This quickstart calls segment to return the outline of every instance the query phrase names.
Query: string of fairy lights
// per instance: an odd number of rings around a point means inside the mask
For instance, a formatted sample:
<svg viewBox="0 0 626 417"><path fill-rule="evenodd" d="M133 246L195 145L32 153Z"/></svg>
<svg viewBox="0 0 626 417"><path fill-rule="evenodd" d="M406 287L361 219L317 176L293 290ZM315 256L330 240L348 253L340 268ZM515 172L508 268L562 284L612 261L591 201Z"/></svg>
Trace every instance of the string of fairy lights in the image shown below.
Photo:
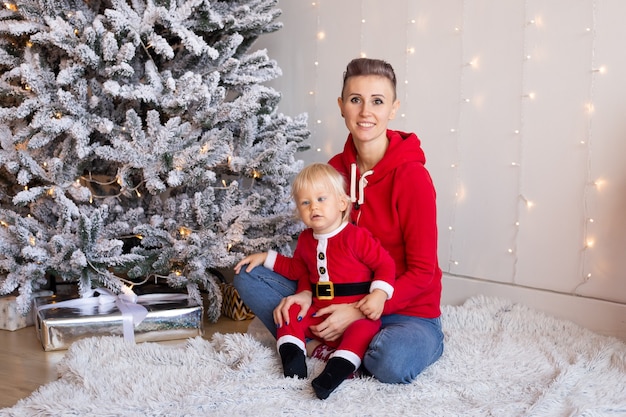
<svg viewBox="0 0 626 417"><path fill-rule="evenodd" d="M400 114L398 115L402 122L405 123L405 130L408 130L406 126L406 115L411 112L411 106L409 98L409 75L411 66L414 65L415 52L416 48L412 44L411 34L416 32L417 20L416 18L409 18L406 23L405 36L406 49L405 50L404 75L404 82L405 86L403 96L401 101ZM415 5L407 1L406 16L413 16L414 14L413 8Z"/></svg>
<svg viewBox="0 0 626 417"><path fill-rule="evenodd" d="M308 94L313 97L313 105L312 107L315 125L312 129L312 135L315 136L318 132L317 126L321 125L322 121L317 116L315 109L318 109L320 105L317 92L319 88L319 72L317 68L320 64L318 55L320 42L324 40L326 36L325 32L321 30L321 26L319 8L320 7L319 2L311 2L311 7L314 9L316 22L316 39L313 56L314 75L313 90L310 90ZM323 151L319 146L315 151L320 152Z"/></svg>
<svg viewBox="0 0 626 417"><path fill-rule="evenodd" d="M520 217L523 206L527 209L531 209L534 203L527 199L524 195L522 188L523 184L522 179L524 164L523 158L525 153L524 150L525 110L527 102L523 100L519 108L519 124L517 128L513 130L513 136L517 143L517 161L512 162L510 165L518 170L517 181L517 185L519 200L515 207L515 221L513 225L513 233L512 244L508 251L513 257L511 282L515 284L517 276L519 259L517 255L519 237ZM533 100L535 95L533 91L528 92L527 79L526 74L527 66L532 58L527 41L526 31L534 25L534 20L528 16L528 2L524 0L524 34L522 42L522 54L521 89L519 93L522 98Z"/></svg>
<svg viewBox="0 0 626 417"><path fill-rule="evenodd" d="M589 263L589 253L596 243L596 239L590 229L596 220L590 215L589 202L597 197L597 193L606 181L594 178L592 168L592 143L595 82L598 76L606 73L607 69L604 65L597 66L596 57L596 40L597 0L591 2L592 25L583 30L592 37L590 55L591 70L589 72L589 95L588 102L584 104L587 115L587 126L586 137L579 142L586 148L586 182L584 186L583 213L583 233L581 247L580 267L582 280L573 289L571 293L576 294L579 288L590 280L592 276L592 267ZM524 192L522 177L525 166L524 159L525 152L524 145L525 110L528 106L532 106L537 94L527 83L526 76L527 68L533 57L526 41L528 31L532 31L545 24L541 16L533 14L529 9L527 0L524 4L525 20L525 27L523 32L521 84L521 100L519 119L519 126L513 130L513 134L517 141L517 160L511 162L511 166L518 170L517 177L518 195L520 203L516 205L515 222L513 226L513 234L512 245L506 250L514 257L511 282L516 283L518 257L517 253L519 234L521 210L532 210L535 204L534 200L528 197ZM459 92L462 102L470 103L470 98L464 97L463 88L463 77L464 71L461 71L461 80L459 84ZM466 19L467 1L463 1L463 23ZM475 61L468 61L466 68L475 69ZM458 200L451 211L453 219L457 208ZM461 35L461 54L464 55L463 41ZM458 265L458 261L451 259L450 264ZM462 28L455 28L456 31L462 33ZM451 236L451 246L455 240ZM450 131L455 133L455 128ZM460 182L460 176L456 177Z"/></svg>
<svg viewBox="0 0 626 417"><path fill-rule="evenodd" d="M447 267L443 266L448 272L452 272L454 267L459 266L459 260L454 258L455 228L458 205L464 194L461 175L459 168L461 155L458 131L461 123L461 108L463 104L468 102L465 93L464 87L465 83L465 73L468 66L463 64L466 62L463 32L467 19L467 1L462 2L461 21L461 25L451 28L456 36L458 42L460 46L460 60L459 65L461 68L459 72L458 89L460 99L458 101L453 125L449 128L449 137L454 143L454 155L451 156L452 161L449 168L453 171L454 196L449 214L447 227L448 231L448 249L450 256Z"/></svg>
<svg viewBox="0 0 626 417"><path fill-rule="evenodd" d="M597 0L592 0L592 25L584 31L592 37L591 41L590 62L591 66L589 88L589 99L586 108L588 114L587 123L586 137L581 139L580 144L586 147L586 182L584 186L583 218L583 248L580 265L581 282L576 285L572 291L574 294L583 285L587 283L592 277L591 267L589 264L589 251L595 246L595 239L592 228L595 221L589 209L590 201L596 197L595 195L601 188L604 184L604 180L593 177L592 152L593 114L595 109L594 102L597 77L606 73L606 66L602 65L598 66L596 55L597 23L597 19L598 7Z"/></svg>
<svg viewBox="0 0 626 417"><path fill-rule="evenodd" d="M520 43L511 47L520 47L521 80L517 120L511 128L509 138L513 152L510 167L516 170L514 176L517 202L511 226L509 243L501 252L511 257L511 277L506 281L516 285L524 285L518 282L518 253L520 242L521 219L531 222L533 210L536 204L533 191L525 188L524 174L528 168L525 158L529 149L524 145L531 139L526 132L528 127L527 112L534 108L538 94L529 83L528 72L537 73L537 66L533 59L535 45L528 45L528 38L541 40L542 33L548 23L531 1L523 0L520 24L523 25ZM466 132L459 132L466 108L475 104L466 90L467 76L471 71L481 71L480 55L471 56L465 45L466 36L465 27L468 19L475 19L474 13L477 6L472 0L463 0L456 11L459 15L459 24L449 28L451 36L455 37L459 51L458 92L458 105L448 110L455 113L445 139L450 145L450 172L453 197L450 201L451 206L440 211L448 215L441 219L440 228L446 228L448 259L442 260L442 267L452 274L463 269L463 255L459 251L455 226L465 191L462 176L465 172L460 169L464 157L460 140L465 140ZM584 186L583 214L580 259L580 282L570 291L576 295L580 287L591 279L594 266L590 260L590 252L597 244L594 228L596 221L591 214L592 203L596 200L605 180L593 178L593 120L596 79L608 71L607 67L597 62L596 43L598 0L589 0L590 26L580 29L591 38L589 92L588 102L583 104L587 114L587 132L585 138L576 138L584 148L587 163L585 168L587 180ZM406 17L405 23L406 29L404 39L406 46L404 56L397 59L396 64L403 58L404 78L397 81L404 84L401 112L398 116L403 124L411 112L408 85L411 81L411 69L420 64L416 58L418 52L412 43L421 30L431 22L424 23L424 10L407 0L403 5ZM378 4L371 1L360 0L354 2L355 15L347 26L358 24L360 56L365 57L369 41L376 32L385 29L371 26L366 18ZM333 7L318 0L311 3L317 23L317 44L315 50L315 91L311 91L310 95L317 95L317 89L324 87L318 78L321 64L317 61L320 48L333 48L332 43L321 30L320 7ZM316 124L320 123L326 114L320 111L316 113ZM315 110L321 104L315 101ZM439 195L446 191L438 190ZM316 148L319 153L323 148Z"/></svg>

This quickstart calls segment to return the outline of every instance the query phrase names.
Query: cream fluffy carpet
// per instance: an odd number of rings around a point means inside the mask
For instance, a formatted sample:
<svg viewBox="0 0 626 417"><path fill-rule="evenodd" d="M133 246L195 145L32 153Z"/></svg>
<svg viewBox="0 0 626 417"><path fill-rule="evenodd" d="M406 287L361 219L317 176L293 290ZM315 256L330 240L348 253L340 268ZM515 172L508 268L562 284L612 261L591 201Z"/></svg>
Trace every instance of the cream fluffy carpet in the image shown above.
<svg viewBox="0 0 626 417"><path fill-rule="evenodd" d="M446 350L441 359L410 385L383 384L369 377L345 381L326 401L317 400L310 386L310 380L284 379L275 350L263 344L249 334L216 334L210 342L198 337L178 346L150 343L132 345L113 337L85 339L74 344L59 365L59 379L44 386L12 407L0 411L1 416L331 416L592 416L626 416L626 344L616 339L600 336L566 321L558 320L509 301L475 296L459 307L444 306L442 318L446 335ZM324 367L322 362L312 359L308 362L310 373L316 375Z"/></svg>

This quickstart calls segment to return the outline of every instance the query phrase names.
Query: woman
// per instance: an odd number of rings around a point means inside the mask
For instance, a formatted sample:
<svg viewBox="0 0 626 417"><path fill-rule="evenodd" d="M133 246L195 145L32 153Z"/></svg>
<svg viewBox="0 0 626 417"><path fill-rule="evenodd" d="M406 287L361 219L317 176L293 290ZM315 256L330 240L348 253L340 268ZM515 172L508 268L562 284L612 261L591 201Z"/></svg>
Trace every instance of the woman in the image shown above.
<svg viewBox="0 0 626 417"><path fill-rule="evenodd" d="M436 195L429 173L424 166L425 158L416 134L389 130L388 124L395 116L399 106L396 94L396 78L392 66L381 60L361 58L350 61L344 74L342 93L337 102L349 134L342 153L335 156L329 161L347 180L353 207L351 215L352 222L368 229L391 255L396 265L396 279L394 297L385 303L381 329L373 339L363 360L364 368L380 381L390 383L409 383L428 366L437 360L443 352L443 336L440 320L441 271L438 265L437 252ZM296 283L262 267L249 267L235 276L234 284L244 301L275 335L273 310L288 308L284 299L295 292ZM352 304L334 304L318 311L317 315L325 315L326 319L310 329L319 339L332 340L339 338L350 324L365 316Z"/></svg>

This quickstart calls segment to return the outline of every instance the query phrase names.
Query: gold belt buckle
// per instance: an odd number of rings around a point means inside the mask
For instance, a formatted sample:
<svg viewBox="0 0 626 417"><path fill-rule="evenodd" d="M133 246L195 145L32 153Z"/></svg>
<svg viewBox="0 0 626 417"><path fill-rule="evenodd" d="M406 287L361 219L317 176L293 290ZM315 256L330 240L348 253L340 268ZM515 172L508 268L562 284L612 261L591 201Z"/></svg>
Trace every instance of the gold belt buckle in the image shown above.
<svg viewBox="0 0 626 417"><path fill-rule="evenodd" d="M321 300L332 300L334 297L334 286L332 282L328 281L329 282L318 282L316 286L316 292L315 297Z"/></svg>

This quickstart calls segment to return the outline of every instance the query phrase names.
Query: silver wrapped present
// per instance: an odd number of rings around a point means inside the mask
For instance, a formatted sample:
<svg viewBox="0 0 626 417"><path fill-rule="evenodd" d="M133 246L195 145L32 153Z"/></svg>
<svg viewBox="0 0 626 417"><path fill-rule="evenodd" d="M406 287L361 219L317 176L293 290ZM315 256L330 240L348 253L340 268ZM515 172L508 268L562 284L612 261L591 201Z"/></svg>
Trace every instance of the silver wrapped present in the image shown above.
<svg viewBox="0 0 626 417"><path fill-rule="evenodd" d="M33 326L33 315L29 314L23 315L19 310L16 295L6 295L4 296L0 296L0 329L14 331L29 326ZM53 291L39 291L34 293L33 292L33 297L53 295Z"/></svg>
<svg viewBox="0 0 626 417"><path fill-rule="evenodd" d="M86 337L118 335L132 342L159 341L190 338L203 334L203 307L192 301L186 294L174 293L159 293L128 297L114 295L105 290L98 289L99 295L75 298L57 296L39 297L35 299L33 308L34 318L37 334L45 351L49 351L67 349L73 342Z"/></svg>

